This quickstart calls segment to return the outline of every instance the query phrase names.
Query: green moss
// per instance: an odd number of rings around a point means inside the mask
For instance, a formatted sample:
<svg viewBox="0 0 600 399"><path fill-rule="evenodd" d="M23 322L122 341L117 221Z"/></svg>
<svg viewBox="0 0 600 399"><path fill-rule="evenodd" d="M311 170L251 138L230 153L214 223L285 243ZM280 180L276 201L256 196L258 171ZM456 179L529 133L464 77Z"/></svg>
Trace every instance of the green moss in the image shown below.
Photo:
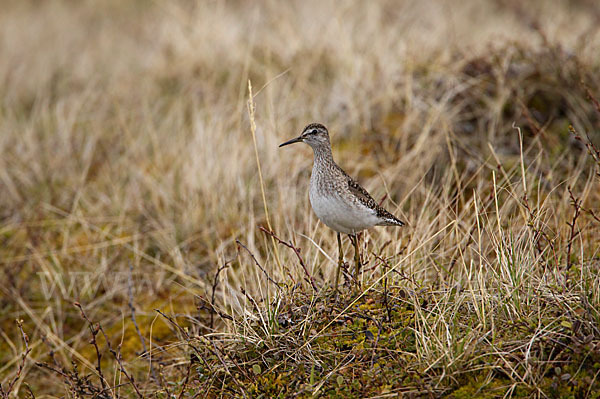
<svg viewBox="0 0 600 399"><path fill-rule="evenodd" d="M531 391L525 387L521 386L514 387L514 382L508 379L500 378L488 379L486 373L473 374L462 382L460 387L444 397L455 399L465 399L477 397L477 398L488 399L502 397L509 393L511 394L511 397L527 397Z"/></svg>

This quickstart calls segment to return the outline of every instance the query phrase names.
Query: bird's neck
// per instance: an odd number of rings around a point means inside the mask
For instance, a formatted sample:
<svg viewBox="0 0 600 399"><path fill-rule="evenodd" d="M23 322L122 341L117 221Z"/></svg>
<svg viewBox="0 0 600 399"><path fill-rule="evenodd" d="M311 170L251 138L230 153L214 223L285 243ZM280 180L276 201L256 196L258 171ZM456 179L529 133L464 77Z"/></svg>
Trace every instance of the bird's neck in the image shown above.
<svg viewBox="0 0 600 399"><path fill-rule="evenodd" d="M332 154L331 145L321 145L313 147L314 157L314 161L315 165L318 164L333 164L334 162Z"/></svg>
<svg viewBox="0 0 600 399"><path fill-rule="evenodd" d="M332 152L330 145L321 145L323 146L313 147L314 159L310 182L311 182L311 191L321 192L329 187L331 182L330 177L339 173L335 163L333 159Z"/></svg>

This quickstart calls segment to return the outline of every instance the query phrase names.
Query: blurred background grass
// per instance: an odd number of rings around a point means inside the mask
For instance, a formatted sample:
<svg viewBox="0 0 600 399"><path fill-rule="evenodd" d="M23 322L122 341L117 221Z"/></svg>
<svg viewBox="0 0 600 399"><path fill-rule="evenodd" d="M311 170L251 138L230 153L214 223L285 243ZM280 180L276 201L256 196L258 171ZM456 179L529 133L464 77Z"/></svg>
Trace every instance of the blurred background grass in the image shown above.
<svg viewBox="0 0 600 399"><path fill-rule="evenodd" d="M112 339L121 340L123 357L132 368L148 374L147 361L138 357L144 348L131 319L131 305L135 306L142 336L161 345L177 344L176 329L153 310L160 309L210 332L198 298L210 296L216 267L237 256L236 240L243 241L276 280L303 281L303 271L288 252L276 263L271 243L257 228L265 219L246 107L248 79L253 83L256 104L257 144L274 231L302 247L309 270L322 286L332 275L334 265L324 254L335 254L333 233L317 223L308 203L307 188L311 157L309 149L278 150L277 144L298 134L304 125L316 120L330 127L336 160L411 226L403 231L380 229L366 237L367 248L385 248L388 255L419 248L404 270L421 283L447 288L470 279L455 262L466 264L481 255L482 245L466 254L477 220L473 213L473 197L483 201L484 211L493 220L492 169L507 187L499 193L503 229L517 237L537 222L555 233L556 243L568 240L572 210L566 188L572 186L585 209L599 209L598 181L585 147L568 128L598 141L599 113L586 90L599 97L600 7L593 1L495 1L276 2L212 1L143 2L3 1L0 16L0 293L0 379L8 381L15 372L23 346L14 319L23 319L33 350L16 388L26 380L35 392L59 395L64 384L34 364L34 360L47 361L50 348L67 365L73 358L93 374L94 350L88 343L89 331L73 302L80 301L90 319L101 323ZM271 299L275 292L249 258L238 256L216 291L216 300L232 313L242 313L247 306L245 292ZM574 264L598 264L597 227L590 213L576 244ZM518 191L521 154L515 124L522 129L530 191ZM522 195L540 209L534 222L523 215ZM452 221L454 231L424 246L426 240ZM498 248L492 238L482 248L488 256ZM522 270L542 267L532 259ZM565 258L555 256L557 269Z"/></svg>

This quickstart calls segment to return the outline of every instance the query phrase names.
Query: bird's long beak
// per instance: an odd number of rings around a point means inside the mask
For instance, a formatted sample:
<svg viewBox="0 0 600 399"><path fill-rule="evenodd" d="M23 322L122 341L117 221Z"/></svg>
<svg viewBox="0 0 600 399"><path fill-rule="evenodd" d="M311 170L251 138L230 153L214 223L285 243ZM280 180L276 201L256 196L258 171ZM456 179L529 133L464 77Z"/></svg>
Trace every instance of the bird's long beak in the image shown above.
<svg viewBox="0 0 600 399"><path fill-rule="evenodd" d="M299 142L301 142L304 140L300 137L299 137L292 139L283 143L278 146L281 147L291 144Z"/></svg>

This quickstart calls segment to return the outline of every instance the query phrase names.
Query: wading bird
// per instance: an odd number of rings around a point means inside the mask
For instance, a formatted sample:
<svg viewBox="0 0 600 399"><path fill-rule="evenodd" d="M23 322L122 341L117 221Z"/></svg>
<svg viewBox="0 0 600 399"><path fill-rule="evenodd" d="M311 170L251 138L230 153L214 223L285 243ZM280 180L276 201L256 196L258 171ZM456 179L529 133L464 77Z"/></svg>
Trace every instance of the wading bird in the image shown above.
<svg viewBox="0 0 600 399"><path fill-rule="evenodd" d="M333 158L328 130L323 124L313 123L305 127L300 136L280 144L280 147L299 142L303 142L312 147L314 154L314 162L310 180L309 196L311 205L318 218L327 226L337 232L338 250L338 265L335 281L335 289L337 290L341 268L343 264L343 254L340 233L347 233L354 245L355 253L355 278L357 282L360 266L360 259L358 237L359 232L374 226L403 226L404 223L382 207L371 197L369 193L336 164Z"/></svg>

